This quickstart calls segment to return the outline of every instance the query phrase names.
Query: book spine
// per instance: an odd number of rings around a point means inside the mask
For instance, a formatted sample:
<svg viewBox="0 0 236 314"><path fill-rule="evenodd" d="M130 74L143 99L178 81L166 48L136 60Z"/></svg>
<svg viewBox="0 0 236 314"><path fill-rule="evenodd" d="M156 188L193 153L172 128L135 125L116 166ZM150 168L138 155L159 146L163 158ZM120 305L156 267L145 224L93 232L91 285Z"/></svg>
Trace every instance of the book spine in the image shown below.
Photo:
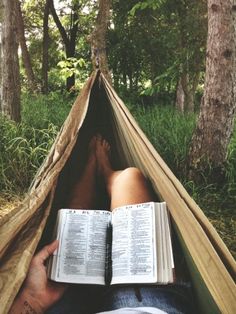
<svg viewBox="0 0 236 314"><path fill-rule="evenodd" d="M105 283L106 285L110 285L112 277L112 226L111 222L110 222L107 227L106 236L106 250L105 267Z"/></svg>

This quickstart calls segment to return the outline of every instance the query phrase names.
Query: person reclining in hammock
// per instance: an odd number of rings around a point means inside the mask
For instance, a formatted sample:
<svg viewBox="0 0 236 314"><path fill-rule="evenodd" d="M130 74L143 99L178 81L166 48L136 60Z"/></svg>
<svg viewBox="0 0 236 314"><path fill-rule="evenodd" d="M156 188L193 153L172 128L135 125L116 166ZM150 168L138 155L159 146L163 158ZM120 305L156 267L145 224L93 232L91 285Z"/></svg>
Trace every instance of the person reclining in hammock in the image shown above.
<svg viewBox="0 0 236 314"><path fill-rule="evenodd" d="M140 313L194 313L188 287L184 285L148 286L137 287L133 286L119 286L105 287L86 285L69 285L53 282L47 279L46 270L44 263L57 247L59 242L55 241L42 249L32 260L27 277L20 292L14 302L10 312L11 314L20 313L85 314L102 312L122 314L127 313L131 314ZM96 208L96 194L97 180L104 182L110 201L110 210L121 206L154 201L154 195L147 183L146 179L139 169L131 167L120 171L113 171L110 160L110 144L100 136L96 136L90 141L89 148L88 161L82 175L74 187L69 198L68 208L83 209L87 209Z"/></svg>

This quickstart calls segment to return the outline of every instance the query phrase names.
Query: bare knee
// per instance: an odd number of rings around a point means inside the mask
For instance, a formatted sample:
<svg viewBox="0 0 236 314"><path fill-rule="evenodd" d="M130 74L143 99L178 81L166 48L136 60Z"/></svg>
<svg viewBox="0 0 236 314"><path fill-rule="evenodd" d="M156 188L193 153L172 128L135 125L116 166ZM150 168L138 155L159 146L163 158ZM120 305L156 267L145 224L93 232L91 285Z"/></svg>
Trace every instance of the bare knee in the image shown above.
<svg viewBox="0 0 236 314"><path fill-rule="evenodd" d="M130 181L146 181L146 179L142 172L137 168L135 167L130 167L128 168L127 168L121 172L118 178L119 180Z"/></svg>
<svg viewBox="0 0 236 314"><path fill-rule="evenodd" d="M131 167L120 172L114 181L111 190L111 209L121 206L141 203L152 201L153 197L152 192L149 187L147 181L145 177L139 169Z"/></svg>

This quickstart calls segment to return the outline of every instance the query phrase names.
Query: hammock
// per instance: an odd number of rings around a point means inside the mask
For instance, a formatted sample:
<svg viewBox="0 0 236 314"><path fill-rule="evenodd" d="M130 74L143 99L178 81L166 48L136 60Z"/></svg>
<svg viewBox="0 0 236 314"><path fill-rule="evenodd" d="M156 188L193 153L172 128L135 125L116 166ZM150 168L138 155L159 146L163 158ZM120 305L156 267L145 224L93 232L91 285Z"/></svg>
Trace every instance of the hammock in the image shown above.
<svg viewBox="0 0 236 314"><path fill-rule="evenodd" d="M52 230L56 208L63 207L65 196L71 183L75 167L78 167L78 158L81 169L86 159L86 144L91 136L98 132L104 135L112 145L113 151L112 163L118 168L130 166L137 166L151 182L154 189L160 199L166 201L170 212L177 238L185 257L195 291L195 295L202 313L236 313L236 287L235 283L236 263L218 234L203 213L155 150L138 126L121 100L100 71L95 71L91 75L74 104L46 159L37 174L32 184L28 195L19 207L0 217L0 295L1 313L7 313L25 277L32 257L43 234L46 242L50 242L46 230Z"/></svg>

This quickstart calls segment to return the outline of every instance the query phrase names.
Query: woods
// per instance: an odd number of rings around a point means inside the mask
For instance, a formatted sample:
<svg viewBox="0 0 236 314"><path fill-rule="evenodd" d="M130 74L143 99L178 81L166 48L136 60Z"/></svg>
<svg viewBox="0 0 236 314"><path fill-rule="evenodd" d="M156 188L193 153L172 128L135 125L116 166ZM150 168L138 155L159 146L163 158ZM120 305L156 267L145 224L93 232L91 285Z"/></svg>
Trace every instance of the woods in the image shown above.
<svg viewBox="0 0 236 314"><path fill-rule="evenodd" d="M1 94L0 105L2 124L0 128L5 136L1 147L2 151L1 186L3 191L8 191L18 172L6 165L10 154L19 153L15 159L17 169L29 164L31 175L24 180L28 183L17 183L22 187L20 193L25 192L33 176L47 152L58 130L70 109L75 97L94 68L99 67L128 106L166 162L196 198L203 203L211 193L208 205L210 209L228 207L230 211L235 200L236 186L236 137L234 129L236 98L236 0L193 0L147 0L143 1L109 0L90 1L82 0L66 0L62 1L50 0L2 0L1 29ZM29 131L29 125L34 129Z"/></svg>

